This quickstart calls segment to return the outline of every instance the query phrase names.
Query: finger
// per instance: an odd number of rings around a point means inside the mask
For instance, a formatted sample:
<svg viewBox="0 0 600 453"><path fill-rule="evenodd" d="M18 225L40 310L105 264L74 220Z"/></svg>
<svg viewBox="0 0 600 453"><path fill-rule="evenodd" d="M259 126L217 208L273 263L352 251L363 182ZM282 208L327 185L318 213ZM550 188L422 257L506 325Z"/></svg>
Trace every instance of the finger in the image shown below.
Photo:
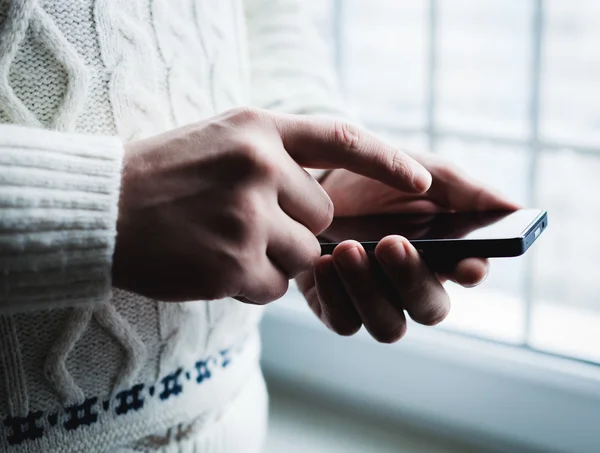
<svg viewBox="0 0 600 453"><path fill-rule="evenodd" d="M383 343L392 343L400 339L406 333L406 320L400 304L396 304L386 297L379 285L376 283L368 257L362 246L357 241L346 241L337 246L332 256L335 267L342 282L351 300L365 327L374 339Z"/></svg>
<svg viewBox="0 0 600 453"><path fill-rule="evenodd" d="M482 283L487 277L489 273L489 262L487 259L475 258L469 258L461 261L455 265L453 270L449 272L444 272L440 274L441 280L450 280L466 288L474 287Z"/></svg>
<svg viewBox="0 0 600 453"><path fill-rule="evenodd" d="M314 269L307 271L302 273L296 277L296 281L299 288L308 304L311 309L320 320L321 318L322 311L320 302L318 297L314 273Z"/></svg>
<svg viewBox="0 0 600 453"><path fill-rule="evenodd" d="M343 168L355 173L377 180L403 191L421 193L427 191L431 184L431 175L423 166L400 150L381 141L362 129L346 123L320 118L290 115L279 115L273 118L287 151L298 164L305 167L325 169Z"/></svg>
<svg viewBox="0 0 600 453"><path fill-rule="evenodd" d="M270 260L274 263L286 274L288 278L293 278L305 271L313 268L319 259L321 252L319 241L306 227L289 217L286 213L279 211L280 215L277 219L273 219L266 252Z"/></svg>
<svg viewBox="0 0 600 453"><path fill-rule="evenodd" d="M253 272L247 277L242 286L242 290L236 298L244 302L262 305L269 303L281 298L287 292L289 285L289 280L282 270L268 259L266 254L263 259L258 260L252 267Z"/></svg>
<svg viewBox="0 0 600 453"><path fill-rule="evenodd" d="M332 256L328 255L321 258L315 269L314 274L318 299L320 303L320 311L319 316L323 323L332 330L340 335L349 336L354 334L360 330L362 323L361 319L353 304L335 267Z"/></svg>
<svg viewBox="0 0 600 453"><path fill-rule="evenodd" d="M432 166L430 169L433 179L429 194L435 201L448 209L459 211L512 211L520 208L520 206L501 194L495 189L469 176L461 170L449 165Z"/></svg>
<svg viewBox="0 0 600 453"><path fill-rule="evenodd" d="M278 195L279 205L289 216L305 226L315 235L320 233L328 227L333 218L334 208L331 200L321 185L286 153L284 153L284 165Z"/></svg>
<svg viewBox="0 0 600 453"><path fill-rule="evenodd" d="M427 325L434 325L439 323L448 315L450 307L450 301L442 285L429 269L424 261L415 248L405 239L399 236L388 236L379 243L375 250L375 254L383 269L402 301L404 307L414 321Z"/></svg>

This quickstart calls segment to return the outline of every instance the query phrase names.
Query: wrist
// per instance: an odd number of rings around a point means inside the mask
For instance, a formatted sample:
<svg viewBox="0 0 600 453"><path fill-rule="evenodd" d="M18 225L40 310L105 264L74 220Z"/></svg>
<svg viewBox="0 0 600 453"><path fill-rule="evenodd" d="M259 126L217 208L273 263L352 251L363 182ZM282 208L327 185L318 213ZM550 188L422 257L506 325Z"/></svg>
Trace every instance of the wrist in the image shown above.
<svg viewBox="0 0 600 453"><path fill-rule="evenodd" d="M126 248L127 236L126 232L128 221L128 215L130 203L132 172L132 161L135 153L132 144L125 144L124 150L121 179L116 226L116 234L112 268L112 286L118 288L123 289L127 286L123 280L126 259Z"/></svg>

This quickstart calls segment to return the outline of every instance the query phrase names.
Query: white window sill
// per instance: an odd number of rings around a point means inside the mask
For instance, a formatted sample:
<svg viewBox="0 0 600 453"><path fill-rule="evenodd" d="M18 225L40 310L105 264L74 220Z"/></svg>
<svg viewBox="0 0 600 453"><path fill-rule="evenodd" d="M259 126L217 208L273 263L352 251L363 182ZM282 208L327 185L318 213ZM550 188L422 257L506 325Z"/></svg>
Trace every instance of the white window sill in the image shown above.
<svg viewBox="0 0 600 453"><path fill-rule="evenodd" d="M317 391L395 419L407 421L445 431L477 443L495 443L545 451L578 452L597 452L600 445L600 430L596 427L600 416L600 367L548 355L533 351L410 324L407 336L395 345L379 345L363 331L350 338L338 337L323 327L300 299L298 292L291 291L285 299L271 306L267 311L262 325L263 343L263 366L266 374L285 380L290 385Z"/></svg>
<svg viewBox="0 0 600 453"><path fill-rule="evenodd" d="M328 453L489 453L488 449L477 448L442 437L433 436L428 432L416 430L354 411L349 411L335 404L328 404L320 399L315 399L302 395L290 393L286 388L269 382L269 429L264 453L305 453L309 452Z"/></svg>

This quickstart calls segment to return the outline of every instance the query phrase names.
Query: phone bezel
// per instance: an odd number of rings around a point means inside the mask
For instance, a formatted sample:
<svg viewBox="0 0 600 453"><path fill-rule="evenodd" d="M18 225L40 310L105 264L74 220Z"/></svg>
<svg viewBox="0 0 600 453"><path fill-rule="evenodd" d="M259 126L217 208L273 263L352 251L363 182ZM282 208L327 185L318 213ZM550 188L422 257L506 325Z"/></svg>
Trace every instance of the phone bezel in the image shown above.
<svg viewBox="0 0 600 453"><path fill-rule="evenodd" d="M454 259L460 259L470 257L492 258L499 257L513 257L523 255L539 237L548 226L548 213L544 210L539 210L539 212L519 236L499 239L467 239L463 238L443 239L419 239L410 241L420 253L429 256L437 256ZM331 254L339 242L337 243L321 243L321 255ZM365 241L360 243L367 252L373 252L380 241ZM536 235L539 226L540 232Z"/></svg>

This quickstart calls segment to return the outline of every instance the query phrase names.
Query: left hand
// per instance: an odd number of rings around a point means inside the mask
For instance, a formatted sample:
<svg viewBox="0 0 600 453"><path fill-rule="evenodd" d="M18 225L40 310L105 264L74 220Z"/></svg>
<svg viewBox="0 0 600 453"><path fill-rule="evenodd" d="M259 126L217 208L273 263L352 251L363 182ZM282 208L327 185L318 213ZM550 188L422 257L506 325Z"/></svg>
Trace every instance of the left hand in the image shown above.
<svg viewBox="0 0 600 453"><path fill-rule="evenodd" d="M489 263L486 259L469 258L456 263L452 269L431 269L408 240L399 236L389 236L380 241L375 251L376 263L372 262L362 246L357 241L345 241L338 245L332 255L322 256L313 271L302 274L297 278L298 284L313 311L329 328L341 335L353 335L364 324L372 337L381 342L391 343L400 339L406 331L405 310L415 322L433 326L446 318L450 308L450 301L442 285L447 279L467 287L475 286L484 280L488 272ZM433 153L412 156L432 174L432 184L428 191L421 194L405 193L374 180L343 170L334 170L325 179L322 184L333 202L336 216L349 216L388 213L454 211L514 210L520 207L466 175Z"/></svg>

